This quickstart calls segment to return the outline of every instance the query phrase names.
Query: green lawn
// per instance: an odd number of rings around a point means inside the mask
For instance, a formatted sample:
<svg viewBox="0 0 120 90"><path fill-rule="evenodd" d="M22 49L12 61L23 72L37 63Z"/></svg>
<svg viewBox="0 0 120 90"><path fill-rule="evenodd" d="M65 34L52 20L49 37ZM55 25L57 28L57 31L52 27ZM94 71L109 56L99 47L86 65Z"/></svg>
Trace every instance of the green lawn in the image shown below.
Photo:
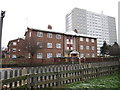
<svg viewBox="0 0 120 90"><path fill-rule="evenodd" d="M120 90L120 74L116 74L109 76L105 76L97 78L91 79L85 81L81 81L69 84L65 85L64 84L64 88L119 88Z"/></svg>

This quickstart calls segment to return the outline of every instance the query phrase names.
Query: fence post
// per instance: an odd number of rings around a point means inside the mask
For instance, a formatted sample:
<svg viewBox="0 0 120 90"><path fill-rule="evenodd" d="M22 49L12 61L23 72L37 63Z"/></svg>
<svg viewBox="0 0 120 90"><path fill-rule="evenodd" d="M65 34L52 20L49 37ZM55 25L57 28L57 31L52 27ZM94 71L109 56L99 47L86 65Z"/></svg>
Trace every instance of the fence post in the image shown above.
<svg viewBox="0 0 120 90"><path fill-rule="evenodd" d="M81 66L81 78L82 82L84 78L84 70L83 72L84 68L84 62Z"/></svg>
<svg viewBox="0 0 120 90"><path fill-rule="evenodd" d="M25 67L24 67L22 72L22 76L23 76L27 74L27 71Z"/></svg>
<svg viewBox="0 0 120 90"><path fill-rule="evenodd" d="M35 76L33 77L34 87L35 88L37 88L36 84L37 82L37 77ZM36 76L37 73L35 73Z"/></svg>
<svg viewBox="0 0 120 90"><path fill-rule="evenodd" d="M120 73L120 56L119 59L119 67L118 65L119 70L118 73Z"/></svg>
<svg viewBox="0 0 120 90"><path fill-rule="evenodd" d="M56 67L57 71L55 72L57 72L56 76L57 82L57 87L61 86L60 85L60 73L59 75L60 71L58 69L60 68Z"/></svg>
<svg viewBox="0 0 120 90"><path fill-rule="evenodd" d="M30 78L28 74L26 75L27 81L27 86L28 90L30 90Z"/></svg>

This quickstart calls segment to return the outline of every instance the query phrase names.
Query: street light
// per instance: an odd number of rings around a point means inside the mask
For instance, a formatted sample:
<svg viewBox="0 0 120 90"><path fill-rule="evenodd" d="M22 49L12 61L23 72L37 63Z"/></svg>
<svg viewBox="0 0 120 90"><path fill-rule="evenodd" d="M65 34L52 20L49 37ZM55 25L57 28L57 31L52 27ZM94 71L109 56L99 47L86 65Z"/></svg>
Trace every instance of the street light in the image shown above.
<svg viewBox="0 0 120 90"><path fill-rule="evenodd" d="M2 55L1 44L2 35L2 31L3 19L5 16L5 11L1 11L0 22L0 62L2 58Z"/></svg>

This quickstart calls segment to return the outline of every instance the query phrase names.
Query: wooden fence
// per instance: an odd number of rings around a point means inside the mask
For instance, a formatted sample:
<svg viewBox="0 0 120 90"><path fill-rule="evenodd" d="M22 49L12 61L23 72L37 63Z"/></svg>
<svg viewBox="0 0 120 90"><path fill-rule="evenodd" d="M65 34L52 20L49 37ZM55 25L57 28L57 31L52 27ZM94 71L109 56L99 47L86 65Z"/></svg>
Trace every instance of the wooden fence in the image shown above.
<svg viewBox="0 0 120 90"><path fill-rule="evenodd" d="M23 87L32 88L39 88L54 87L58 87L64 84L70 83L78 81L84 80L101 76L108 75L115 73L119 73L120 65L120 61L118 60L116 60L114 61L101 62L89 63L74 64L64 65L53 65L37 67L26 68L12 69L14 70L2 71L0 73L0 79L2 82L2 86L0 87L6 88L4 87L11 88Z"/></svg>

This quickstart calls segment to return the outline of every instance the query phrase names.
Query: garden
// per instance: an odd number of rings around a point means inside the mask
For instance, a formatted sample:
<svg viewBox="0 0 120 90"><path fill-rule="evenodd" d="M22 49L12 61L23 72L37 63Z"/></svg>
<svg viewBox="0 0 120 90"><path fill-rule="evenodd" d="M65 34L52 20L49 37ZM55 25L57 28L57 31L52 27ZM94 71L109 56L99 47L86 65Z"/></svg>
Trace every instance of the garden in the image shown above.
<svg viewBox="0 0 120 90"><path fill-rule="evenodd" d="M109 76L105 76L92 79L87 80L85 81L81 81L69 84L62 86L65 88L116 88L120 89L120 74L116 74Z"/></svg>

